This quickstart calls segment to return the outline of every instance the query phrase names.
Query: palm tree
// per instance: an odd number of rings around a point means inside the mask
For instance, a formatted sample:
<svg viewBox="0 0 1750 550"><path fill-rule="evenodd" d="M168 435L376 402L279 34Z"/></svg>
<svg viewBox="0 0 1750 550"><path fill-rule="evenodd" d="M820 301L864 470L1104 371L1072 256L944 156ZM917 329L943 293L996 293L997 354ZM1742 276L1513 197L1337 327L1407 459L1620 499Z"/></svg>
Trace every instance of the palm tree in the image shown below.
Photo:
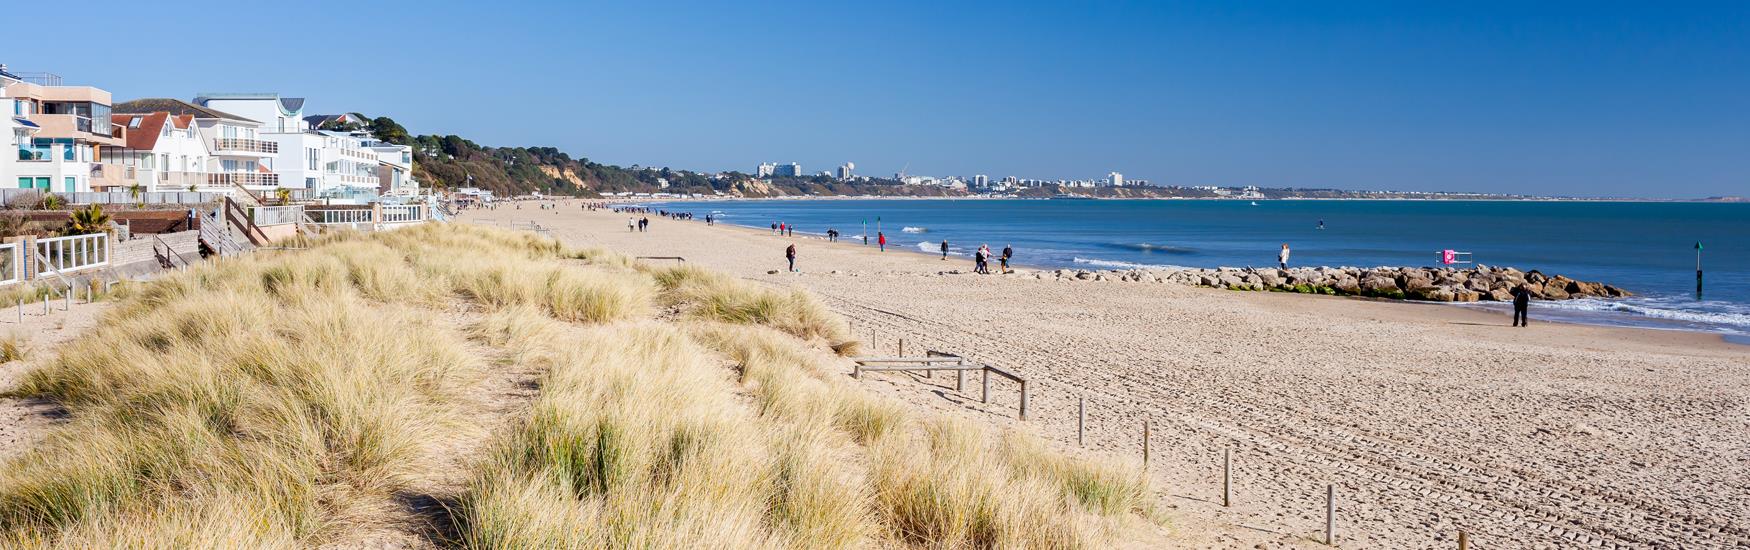
<svg viewBox="0 0 1750 550"><path fill-rule="evenodd" d="M190 184L187 189L187 191L192 192L197 192L198 188L196 184Z"/></svg>
<svg viewBox="0 0 1750 550"><path fill-rule="evenodd" d="M289 188L280 187L275 190L275 196L279 205L288 205L292 194Z"/></svg>
<svg viewBox="0 0 1750 550"><path fill-rule="evenodd" d="M143 193L143 186L137 183L129 186L127 189L131 197L137 201Z"/></svg>
<svg viewBox="0 0 1750 550"><path fill-rule="evenodd" d="M108 230L111 222L110 216L103 211L100 205L92 204L86 208L72 211L70 215L68 230L69 234L78 235L104 232Z"/></svg>
<svg viewBox="0 0 1750 550"><path fill-rule="evenodd" d="M42 199L42 208L49 210L57 210L65 206L65 200L58 195L50 193L44 195Z"/></svg>

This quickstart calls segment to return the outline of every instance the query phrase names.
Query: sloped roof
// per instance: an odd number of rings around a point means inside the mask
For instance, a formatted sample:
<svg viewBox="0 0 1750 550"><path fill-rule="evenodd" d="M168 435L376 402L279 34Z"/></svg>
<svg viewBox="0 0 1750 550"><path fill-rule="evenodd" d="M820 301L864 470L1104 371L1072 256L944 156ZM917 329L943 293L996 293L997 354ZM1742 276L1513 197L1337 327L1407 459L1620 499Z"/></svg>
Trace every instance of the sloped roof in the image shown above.
<svg viewBox="0 0 1750 550"><path fill-rule="evenodd" d="M190 115L194 118L201 118L220 119L260 124L259 122L236 115L197 105L172 98L142 98L112 105L112 113L137 114L164 112L175 115Z"/></svg>
<svg viewBox="0 0 1750 550"><path fill-rule="evenodd" d="M133 150L152 150L155 146L156 142L162 131L164 124L170 119L169 112L111 114L113 124L126 128L124 147ZM134 126L131 122L136 118L140 119L139 126Z"/></svg>

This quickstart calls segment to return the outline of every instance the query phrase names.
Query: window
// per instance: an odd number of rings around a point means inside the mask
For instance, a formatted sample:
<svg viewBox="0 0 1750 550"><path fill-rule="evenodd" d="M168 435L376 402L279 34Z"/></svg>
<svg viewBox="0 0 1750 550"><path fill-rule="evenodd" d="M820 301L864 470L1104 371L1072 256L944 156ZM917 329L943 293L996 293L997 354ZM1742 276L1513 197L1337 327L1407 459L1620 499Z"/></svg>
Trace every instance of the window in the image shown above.
<svg viewBox="0 0 1750 550"><path fill-rule="evenodd" d="M319 155L319 150L312 148L306 148L307 156L307 170L318 170L320 166Z"/></svg>
<svg viewBox="0 0 1750 550"><path fill-rule="evenodd" d="M168 153L160 154L160 167L165 170L171 169L170 157Z"/></svg>
<svg viewBox="0 0 1750 550"><path fill-rule="evenodd" d="M228 138L234 138L238 137L237 132L237 128L234 126L226 125L222 127L222 133L223 137Z"/></svg>
<svg viewBox="0 0 1750 550"><path fill-rule="evenodd" d="M32 187L33 183L33 178L27 177L18 177L17 182L18 188L23 189L28 189Z"/></svg>
<svg viewBox="0 0 1750 550"><path fill-rule="evenodd" d="M71 193L76 192L77 188L77 178L72 176L68 176L64 178L64 192Z"/></svg>
<svg viewBox="0 0 1750 550"><path fill-rule="evenodd" d="M128 128L133 129L139 128L141 125L143 117L139 116L135 116L130 119L128 126Z"/></svg>
<svg viewBox="0 0 1750 550"><path fill-rule="evenodd" d="M50 189L51 178L47 177L36 177L34 187L45 191Z"/></svg>

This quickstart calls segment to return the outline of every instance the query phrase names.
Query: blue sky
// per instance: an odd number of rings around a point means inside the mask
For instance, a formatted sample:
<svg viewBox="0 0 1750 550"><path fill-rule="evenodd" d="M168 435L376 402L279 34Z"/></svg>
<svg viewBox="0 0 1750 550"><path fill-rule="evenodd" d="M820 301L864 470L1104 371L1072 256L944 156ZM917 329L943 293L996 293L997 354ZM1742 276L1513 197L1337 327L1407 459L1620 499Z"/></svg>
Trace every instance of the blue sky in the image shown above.
<svg viewBox="0 0 1750 550"><path fill-rule="evenodd" d="M1324 187L1679 197L1750 193L1750 2L1014 2L743 3L431 2L192 3L141 9L141 2L94 3L78 32L89 37L0 41L0 63L110 89L119 100L149 96L189 97L202 91L275 91L309 98L312 112L361 111L395 118L416 133L458 134L487 145L550 145L602 162L705 170L750 169L760 161L800 162L810 173L855 160L861 173L957 175L1094 178L1113 170L1158 183Z"/></svg>

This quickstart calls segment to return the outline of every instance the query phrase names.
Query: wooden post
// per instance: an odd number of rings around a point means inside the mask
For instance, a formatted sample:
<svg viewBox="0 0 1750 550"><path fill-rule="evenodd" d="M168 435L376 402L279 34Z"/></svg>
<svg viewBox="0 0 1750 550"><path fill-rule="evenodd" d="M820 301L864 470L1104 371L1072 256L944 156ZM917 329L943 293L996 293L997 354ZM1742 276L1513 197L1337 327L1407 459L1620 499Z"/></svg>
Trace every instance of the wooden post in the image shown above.
<svg viewBox="0 0 1750 550"><path fill-rule="evenodd" d="M64 311L70 310L70 306L72 302L73 287L70 285L66 292L63 296L64 300Z"/></svg>
<svg viewBox="0 0 1750 550"><path fill-rule="evenodd" d="M1145 419L1143 423L1142 455L1143 459L1143 467L1146 472L1150 459L1150 442L1151 428L1150 421Z"/></svg>
<svg viewBox="0 0 1750 550"><path fill-rule="evenodd" d="M982 380L981 403L988 403L990 376L989 369L987 368L980 371L982 374Z"/></svg>
<svg viewBox="0 0 1750 550"><path fill-rule="evenodd" d="M1231 449L1224 449L1222 485L1222 507L1228 507L1231 505Z"/></svg>
<svg viewBox="0 0 1750 550"><path fill-rule="evenodd" d="M1335 511L1334 490L1334 484L1327 485L1326 525L1325 523L1324 545L1334 545L1334 515Z"/></svg>
<svg viewBox="0 0 1750 550"><path fill-rule="evenodd" d="M24 316L22 303L23 303L22 296L16 299L18 323L22 324Z"/></svg>
<svg viewBox="0 0 1750 550"><path fill-rule="evenodd" d="M861 366L862 365L858 364L853 366L853 378L860 380L861 378Z"/></svg>
<svg viewBox="0 0 1750 550"><path fill-rule="evenodd" d="M1077 440L1079 447L1085 447L1085 421L1086 417L1085 410L1085 396L1078 398Z"/></svg>
<svg viewBox="0 0 1750 550"><path fill-rule="evenodd" d="M964 375L965 371L963 370L956 370L956 392L963 392L964 379Z"/></svg>
<svg viewBox="0 0 1750 550"><path fill-rule="evenodd" d="M43 311L43 315L47 316L50 312L51 305L50 304L52 297L46 295L42 297Z"/></svg>
<svg viewBox="0 0 1750 550"><path fill-rule="evenodd" d="M1028 410L1029 400L1028 381L1024 378L1020 383L1021 387L1020 392L1020 403L1019 418L1024 421L1028 419Z"/></svg>
<svg viewBox="0 0 1750 550"><path fill-rule="evenodd" d="M1468 533L1464 531L1458 531L1458 546L1459 550L1469 550L1469 546Z"/></svg>
<svg viewBox="0 0 1750 550"><path fill-rule="evenodd" d="M904 350L905 346L905 342L904 338L899 338L897 348L898 346L898 357L905 357Z"/></svg>

